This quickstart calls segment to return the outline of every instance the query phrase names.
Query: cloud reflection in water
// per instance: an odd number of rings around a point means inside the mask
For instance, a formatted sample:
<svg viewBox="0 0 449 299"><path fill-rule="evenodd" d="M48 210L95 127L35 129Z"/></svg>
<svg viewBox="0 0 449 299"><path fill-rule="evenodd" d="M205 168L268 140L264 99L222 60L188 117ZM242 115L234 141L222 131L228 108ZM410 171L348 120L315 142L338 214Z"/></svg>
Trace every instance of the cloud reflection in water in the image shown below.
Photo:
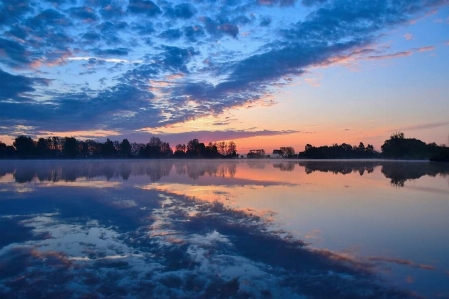
<svg viewBox="0 0 449 299"><path fill-rule="evenodd" d="M67 161L23 162L13 161L2 164L2 176L13 174L14 181L5 181L1 185L33 185L33 192L18 195L15 190L6 188L0 200L0 224L2 233L0 255L0 294L2 298L107 298L115 297L146 298L328 298L332 297L353 298L412 298L412 292L402 291L386 284L375 272L374 264L382 261L407 264L404 260L371 257L371 262L325 250L313 249L273 223L273 212L261 213L261 209L239 208L218 199L229 197L236 199L245 188L276 188L280 186L291 188L295 184L282 182L273 178L243 177L245 164L250 171L270 168L270 163L258 162L187 161L91 161L83 162ZM294 169L300 163L284 166L280 163L272 166L276 171ZM410 267L422 268L423 264L409 262ZM315 169L314 164L307 164L308 169Z"/></svg>

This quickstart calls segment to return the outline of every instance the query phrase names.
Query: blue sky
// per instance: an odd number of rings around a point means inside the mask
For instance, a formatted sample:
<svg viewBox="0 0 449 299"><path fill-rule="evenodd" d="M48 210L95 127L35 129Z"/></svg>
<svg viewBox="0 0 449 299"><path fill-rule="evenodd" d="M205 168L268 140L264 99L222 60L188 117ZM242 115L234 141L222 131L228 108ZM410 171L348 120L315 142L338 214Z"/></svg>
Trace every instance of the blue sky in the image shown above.
<svg viewBox="0 0 449 299"><path fill-rule="evenodd" d="M8 143L19 134L41 137L53 135L119 140L126 137L133 141L146 142L154 134L174 145L197 137L204 142L234 139L241 148L294 145L298 150L307 142L316 145L360 141L378 146L396 130L404 131L407 137L416 137L428 142L447 143L449 131L449 87L449 0L372 1L286 0L159 1L141 0L120 1L98 0L77 1L73 0L23 1L3 0L0 5L0 140Z"/></svg>

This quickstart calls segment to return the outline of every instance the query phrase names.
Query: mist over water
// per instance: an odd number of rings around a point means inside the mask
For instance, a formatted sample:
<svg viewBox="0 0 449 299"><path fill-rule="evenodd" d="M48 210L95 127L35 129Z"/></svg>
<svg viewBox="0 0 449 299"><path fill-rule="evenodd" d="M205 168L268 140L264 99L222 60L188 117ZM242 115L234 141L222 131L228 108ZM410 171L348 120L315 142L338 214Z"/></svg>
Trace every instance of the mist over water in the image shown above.
<svg viewBox="0 0 449 299"><path fill-rule="evenodd" d="M223 160L150 160L52 161L0 161L0 298L421 298L449 298L449 165L423 162L359 161Z"/></svg>

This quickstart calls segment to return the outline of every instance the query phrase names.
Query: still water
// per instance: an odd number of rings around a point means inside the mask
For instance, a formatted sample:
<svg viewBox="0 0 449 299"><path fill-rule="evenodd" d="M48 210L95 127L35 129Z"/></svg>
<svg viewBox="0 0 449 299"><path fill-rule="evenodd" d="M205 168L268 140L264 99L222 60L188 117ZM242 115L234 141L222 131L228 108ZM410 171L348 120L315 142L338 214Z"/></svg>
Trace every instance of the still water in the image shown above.
<svg viewBox="0 0 449 299"><path fill-rule="evenodd" d="M360 161L300 161L264 160L214 161L192 160L125 161L0 161L0 298L449 298L449 165L423 162Z"/></svg>

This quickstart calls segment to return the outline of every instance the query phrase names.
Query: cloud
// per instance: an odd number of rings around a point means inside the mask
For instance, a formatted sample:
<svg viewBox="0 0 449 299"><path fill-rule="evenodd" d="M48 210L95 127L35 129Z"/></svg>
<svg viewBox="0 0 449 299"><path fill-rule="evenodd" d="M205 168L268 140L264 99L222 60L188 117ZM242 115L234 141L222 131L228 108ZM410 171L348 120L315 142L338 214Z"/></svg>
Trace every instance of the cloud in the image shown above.
<svg viewBox="0 0 449 299"><path fill-rule="evenodd" d="M436 48L433 46L425 46L427 47L414 48L410 49L410 50L398 52L390 54L380 55L375 55L367 56L366 59L371 60L378 60L395 58L402 57L410 56L415 53L418 52L423 52L432 51Z"/></svg>
<svg viewBox="0 0 449 299"><path fill-rule="evenodd" d="M409 266L415 268L417 268L425 270L435 270L435 267L431 265L421 264L414 263L413 261L401 259L394 258L380 257L371 257L367 259L371 261L382 262L386 262Z"/></svg>
<svg viewBox="0 0 449 299"><path fill-rule="evenodd" d="M271 24L272 20L270 17L262 17L260 21L259 25L263 27L269 26Z"/></svg>
<svg viewBox="0 0 449 299"><path fill-rule="evenodd" d="M23 67L32 63L32 61L29 56L29 53L23 45L17 42L1 38L0 39L0 54L2 51L5 55L0 55L0 62L14 68L18 68Z"/></svg>
<svg viewBox="0 0 449 299"><path fill-rule="evenodd" d="M320 81L321 78L304 78L304 81L310 85L310 86L315 87L319 87L321 86Z"/></svg>
<svg viewBox="0 0 449 299"><path fill-rule="evenodd" d="M5 24L9 24L17 22L23 16L27 13L34 11L31 5L30 6L30 1L24 0L9 0L7 1L2 1L2 5L0 7L0 25Z"/></svg>
<svg viewBox="0 0 449 299"><path fill-rule="evenodd" d="M226 20L219 20L218 22L208 17L205 17L201 19L204 23L207 32L211 35L215 37L219 37L224 34L229 35L235 38L236 38L239 32L239 30L238 26Z"/></svg>
<svg viewBox="0 0 449 299"><path fill-rule="evenodd" d="M103 5L103 6L100 10L100 12L101 16L105 19L118 19L124 16L125 16L125 12L121 6L118 3L107 1L107 4Z"/></svg>
<svg viewBox="0 0 449 299"><path fill-rule="evenodd" d="M423 47L416 49L418 52L424 52L431 51L435 50L435 47L433 46L425 46L427 47Z"/></svg>
<svg viewBox="0 0 449 299"><path fill-rule="evenodd" d="M204 28L202 26L198 25L193 25L195 26L185 26L183 29L184 35L188 40L192 42L196 42L205 36Z"/></svg>
<svg viewBox="0 0 449 299"><path fill-rule="evenodd" d="M228 23L226 23L218 26L218 30L235 38L238 34L239 33L239 29L236 25Z"/></svg>
<svg viewBox="0 0 449 299"><path fill-rule="evenodd" d="M54 27L52 28L71 26L73 22L65 16L65 15L54 9L47 9L32 18L27 20L26 23L33 31L40 30L44 30L49 27Z"/></svg>
<svg viewBox="0 0 449 299"><path fill-rule="evenodd" d="M134 0L127 1L89 0L80 3L73 1L49 1L31 5L28 1L7 0L0 7L0 58L1 74L14 88L2 92L3 100L0 104L0 115L12 125L19 123L33 126L37 130L65 129L69 130L94 129L131 131L145 127L155 127L182 122L204 116L217 115L230 108L274 104L266 100L281 81L306 73L309 68L351 60L355 57L381 59L405 56L420 52L433 50L432 46L388 54L370 48L380 35L390 28L407 23L441 4L447 4L445 0L376 1L362 0L349 4L342 0L331 1L305 0L301 2L310 12L305 18L283 22L277 15L291 5L296 5L295 1L270 0L199 1L171 4L164 1ZM52 82L24 76L23 70L45 73L45 77L52 78ZM174 74L183 74L175 81L165 79ZM152 86L157 81L168 81L166 86ZM242 42L241 32L249 33ZM105 63L115 63L113 68Z"/></svg>
<svg viewBox="0 0 449 299"><path fill-rule="evenodd" d="M6 100L10 99L19 100L29 100L24 94L28 92L32 92L35 91L34 85L48 85L50 81L42 78L31 78L19 75L13 75L6 72L0 69L0 100Z"/></svg>
<svg viewBox="0 0 449 299"><path fill-rule="evenodd" d="M400 131L405 131L422 130L431 129L439 127L447 126L449 125L449 121L443 121L439 122L425 123L420 124L403 127L397 130ZM390 132L391 130L387 131Z"/></svg>
<svg viewBox="0 0 449 299"><path fill-rule="evenodd" d="M389 59L393 58L404 57L412 55L414 53L411 51L401 51L403 52L391 53L393 54L377 55L369 56L365 59L372 60L376 60Z"/></svg>
<svg viewBox="0 0 449 299"><path fill-rule="evenodd" d="M196 10L191 4L187 3L183 3L176 5L172 8L167 9L165 13L165 15L171 18L188 19L192 18L196 13L197 12Z"/></svg>
<svg viewBox="0 0 449 299"><path fill-rule="evenodd" d="M306 6L311 6L324 4L325 3L329 1L327 0L302 0L301 3Z"/></svg>
<svg viewBox="0 0 449 299"><path fill-rule="evenodd" d="M406 33L404 36L405 39L408 40L412 40L413 38L413 34L409 33Z"/></svg>
<svg viewBox="0 0 449 299"><path fill-rule="evenodd" d="M160 37L167 40L172 41L172 40L176 40L182 37L182 32L178 29L170 29L165 31L160 34L159 33L159 38Z"/></svg>
<svg viewBox="0 0 449 299"><path fill-rule="evenodd" d="M187 48L174 47L170 46L163 46L162 49L164 50L161 55L161 59L160 61L165 68L174 72L189 73L186 65L190 60L194 56L198 54L198 53L195 49L191 47Z"/></svg>
<svg viewBox="0 0 449 299"><path fill-rule="evenodd" d="M296 2L296 0L257 0L258 4L262 5L271 6L277 5L282 6L293 6Z"/></svg>
<svg viewBox="0 0 449 299"><path fill-rule="evenodd" d="M146 90L141 90L138 85L134 86L123 84L119 84L107 89L96 95L92 96L89 90L76 93L68 93L54 97L53 99L42 104L32 100L30 105L23 106L19 103L7 102L0 102L0 117L4 119L8 119L13 123L29 122L34 124L35 128L35 132L56 130L61 131L88 130L92 130L96 128L110 128L108 130L125 129L129 126L134 127L141 127L146 125L153 126L158 126L163 119L160 115L160 109L149 102L155 96ZM125 111L138 111L131 116ZM51 120L51 127L48 126L48 120Z"/></svg>
<svg viewBox="0 0 449 299"><path fill-rule="evenodd" d="M66 59L69 61L87 61L91 64L92 64L98 61L101 61L113 63L141 63L144 61L140 60L131 60L112 58L104 58L94 57L84 56L82 57L70 57Z"/></svg>
<svg viewBox="0 0 449 299"><path fill-rule="evenodd" d="M88 32L84 34L83 33L82 38L90 42L99 41L101 40L101 35L96 32Z"/></svg>
<svg viewBox="0 0 449 299"><path fill-rule="evenodd" d="M79 19L85 22L93 22L99 20L98 16L96 14L93 9L85 6L81 7L74 7L70 9L69 8L69 12L71 17Z"/></svg>
<svg viewBox="0 0 449 299"><path fill-rule="evenodd" d="M129 49L123 48L116 48L114 49L97 49L93 51L96 55L103 56L125 56L129 54Z"/></svg>
<svg viewBox="0 0 449 299"><path fill-rule="evenodd" d="M149 0L130 0L129 3L128 7L128 11L134 14L145 14L150 17L153 17L161 13L161 11L159 7L153 2Z"/></svg>

